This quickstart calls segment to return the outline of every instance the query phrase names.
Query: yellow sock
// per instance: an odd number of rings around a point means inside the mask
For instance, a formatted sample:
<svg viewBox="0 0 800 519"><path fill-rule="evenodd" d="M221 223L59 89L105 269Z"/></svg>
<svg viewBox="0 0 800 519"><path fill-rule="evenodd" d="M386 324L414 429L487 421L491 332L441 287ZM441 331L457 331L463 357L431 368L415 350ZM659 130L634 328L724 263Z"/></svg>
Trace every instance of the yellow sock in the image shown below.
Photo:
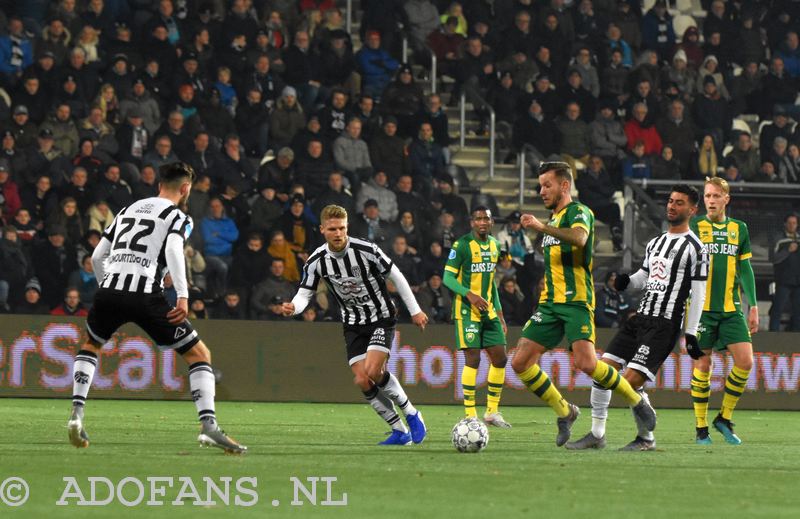
<svg viewBox="0 0 800 519"><path fill-rule="evenodd" d="M464 366L461 377L465 411L468 418L477 418L476 407L476 391L477 369L468 366Z"/></svg>
<svg viewBox="0 0 800 519"><path fill-rule="evenodd" d="M734 365L725 382L725 387L722 404L720 413L724 419L731 420L733 412L741 396L745 389L750 370L745 370Z"/></svg>
<svg viewBox="0 0 800 519"><path fill-rule="evenodd" d="M696 420L696 428L708 427L707 415L708 413L708 404L710 393L710 372L703 372L695 368L693 374L691 384L691 394Z"/></svg>
<svg viewBox="0 0 800 519"><path fill-rule="evenodd" d="M497 412L505 378L505 367L500 368L490 365L488 376L487 412L489 414Z"/></svg>
<svg viewBox="0 0 800 519"><path fill-rule="evenodd" d="M602 361L597 361L595 369L591 376L593 380L606 389L612 390L626 399L626 400L632 407L640 402L642 397L638 394L626 379L622 377L616 369Z"/></svg>
<svg viewBox="0 0 800 519"><path fill-rule="evenodd" d="M567 403L558 390L552 383L547 374L537 364L531 366L518 376L531 392L535 394L548 404L556 413L560 417L565 417L569 415L569 408Z"/></svg>

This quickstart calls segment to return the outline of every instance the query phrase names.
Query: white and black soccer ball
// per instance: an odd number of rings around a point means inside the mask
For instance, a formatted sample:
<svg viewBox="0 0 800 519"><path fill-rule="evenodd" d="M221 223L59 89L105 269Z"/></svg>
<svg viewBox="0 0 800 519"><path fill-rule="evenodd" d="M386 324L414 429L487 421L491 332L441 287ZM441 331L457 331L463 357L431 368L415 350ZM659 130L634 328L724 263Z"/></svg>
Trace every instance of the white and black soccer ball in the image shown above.
<svg viewBox="0 0 800 519"><path fill-rule="evenodd" d="M454 447L460 452L478 452L484 449L488 445L489 439L488 429L484 423L476 419L464 418L453 427L451 440Z"/></svg>

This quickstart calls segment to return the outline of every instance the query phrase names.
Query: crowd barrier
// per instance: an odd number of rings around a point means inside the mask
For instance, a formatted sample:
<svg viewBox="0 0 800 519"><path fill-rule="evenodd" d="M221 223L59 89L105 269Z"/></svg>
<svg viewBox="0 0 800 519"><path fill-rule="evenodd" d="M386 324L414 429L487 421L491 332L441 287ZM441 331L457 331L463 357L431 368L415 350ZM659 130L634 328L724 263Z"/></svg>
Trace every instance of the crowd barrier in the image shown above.
<svg viewBox="0 0 800 519"><path fill-rule="evenodd" d="M214 369L218 372L217 399L234 401L305 402L364 402L361 393L352 385L352 376L346 361L341 325L334 323L215 321L194 321L194 325L212 352ZM43 316L1 315L0 320L0 397L70 398L71 394L73 357L84 337L83 319ZM189 399L186 364L173 351L160 351L136 325L126 325L104 346L89 398L160 399ZM422 332L410 325L400 325L394 338L388 368L397 375L416 404L457 404L461 397L460 375L464 357L455 350L453 326L433 325ZM800 334L764 332L754 335L755 365L739 408L799 410L800 354L797 347ZM691 359L676 346L649 391L655 407L690 407ZM567 351L560 347L544 355L541 364L569 400L588 406L591 379L573 368ZM508 365L502 405L541 405L540 401L528 393ZM712 407L719 405L725 377L732 365L732 357L715 354L712 382ZM489 360L485 356L478 375L478 387L485 387ZM597 344L599 349L611 339L614 330L598 330ZM513 355L520 328L509 329L509 357ZM479 391L478 404L485 402L485 393Z"/></svg>

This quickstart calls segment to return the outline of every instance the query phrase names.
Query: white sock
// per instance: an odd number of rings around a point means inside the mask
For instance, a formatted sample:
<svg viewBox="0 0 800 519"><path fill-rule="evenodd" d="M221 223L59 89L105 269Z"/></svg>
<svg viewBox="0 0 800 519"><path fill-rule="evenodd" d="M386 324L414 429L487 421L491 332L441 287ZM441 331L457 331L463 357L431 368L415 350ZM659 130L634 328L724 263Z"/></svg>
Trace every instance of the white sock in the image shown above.
<svg viewBox="0 0 800 519"><path fill-rule="evenodd" d="M205 362L197 362L189 366L189 378L191 394L196 406L200 420L209 419L215 422L215 386L216 380L210 364Z"/></svg>
<svg viewBox="0 0 800 519"><path fill-rule="evenodd" d="M372 386L368 391L364 392L364 396L376 412L393 430L397 430L405 433L409 431L396 412L393 404L389 398L382 394L376 386Z"/></svg>
<svg viewBox="0 0 800 519"><path fill-rule="evenodd" d="M387 371L385 372L383 380L376 384L379 390L385 395L402 410L405 416L415 415L417 411L408 398L398 379L394 375Z"/></svg>
<svg viewBox="0 0 800 519"><path fill-rule="evenodd" d="M601 438L605 435L605 431L609 405L612 397L612 391L604 388L595 383L592 385L590 401L592 408L592 423L591 432L597 438Z"/></svg>
<svg viewBox="0 0 800 519"><path fill-rule="evenodd" d="M73 366L73 405L84 405L91 385L98 361L97 357L93 352L86 350L80 350L76 356Z"/></svg>
<svg viewBox="0 0 800 519"><path fill-rule="evenodd" d="M653 431L649 431L640 425L637 425L638 429L638 436L648 441L654 441L654 435ZM639 392L642 397L646 401L648 405L650 405L649 396L641 389L637 392Z"/></svg>

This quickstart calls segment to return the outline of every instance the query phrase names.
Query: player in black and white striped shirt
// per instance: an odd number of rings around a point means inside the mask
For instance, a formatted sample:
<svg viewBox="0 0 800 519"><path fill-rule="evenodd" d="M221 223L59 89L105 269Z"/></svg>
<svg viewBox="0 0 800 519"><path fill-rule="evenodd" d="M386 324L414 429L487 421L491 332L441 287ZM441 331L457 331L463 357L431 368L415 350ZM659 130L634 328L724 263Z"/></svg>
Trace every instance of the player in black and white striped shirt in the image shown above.
<svg viewBox="0 0 800 519"><path fill-rule="evenodd" d="M654 238L648 243L641 269L631 276L621 274L615 282L615 289L622 291L629 286L636 290L645 290L636 315L627 321L613 339L605 351L602 360L620 370L628 364L624 376L634 388L641 388L647 380L655 382L656 374L673 349L681 331L687 299L691 296L691 301L685 321L686 348L699 350L696 334L704 304L708 271L708 256L700 240L689 228L689 221L696 212L699 196L698 191L687 185L680 184L673 186L668 202L666 214L669 227L667 232ZM591 431L582 439L566 444L568 449L604 448L605 444L605 423L612 392L594 383L591 394L593 423ZM655 440L652 430L648 430L640 425L637 438L622 450L655 450Z"/></svg>
<svg viewBox="0 0 800 519"><path fill-rule="evenodd" d="M210 352L186 318L188 313L188 287L185 270L184 243L192 231L192 220L177 207L187 202L195 175L191 167L183 163L174 163L161 167L159 196L140 200L121 210L103 234L91 258L99 287L86 322L88 339L76 356L73 368L73 409L68 425L70 442L77 448L86 448L90 443L83 427L84 407L96 368L100 349L124 323L133 322L149 334L160 348L176 350L189 364L189 379L191 392L203 428L198 439L202 444L219 447L230 453L244 453L246 448L227 436L215 422L215 377L210 362ZM162 281L168 271L171 275L178 297L177 306L173 308L164 298Z"/></svg>
<svg viewBox="0 0 800 519"><path fill-rule="evenodd" d="M386 285L387 278L393 282L411 315L413 323L423 329L428 321L426 314L421 310L407 281L396 265L372 242L347 236L348 220L346 209L331 204L322 210L320 229L327 242L311 254L303 269L303 275L299 289L292 302L283 303L283 313L287 316L301 314L317 290L321 279L340 305L348 360L357 386L361 389L373 408L392 428L392 433L381 445L403 445L422 442L426 434L426 428L421 414L410 402L397 378L385 369L396 325L396 311L390 299ZM395 411L394 404L404 412L410 432Z"/></svg>

